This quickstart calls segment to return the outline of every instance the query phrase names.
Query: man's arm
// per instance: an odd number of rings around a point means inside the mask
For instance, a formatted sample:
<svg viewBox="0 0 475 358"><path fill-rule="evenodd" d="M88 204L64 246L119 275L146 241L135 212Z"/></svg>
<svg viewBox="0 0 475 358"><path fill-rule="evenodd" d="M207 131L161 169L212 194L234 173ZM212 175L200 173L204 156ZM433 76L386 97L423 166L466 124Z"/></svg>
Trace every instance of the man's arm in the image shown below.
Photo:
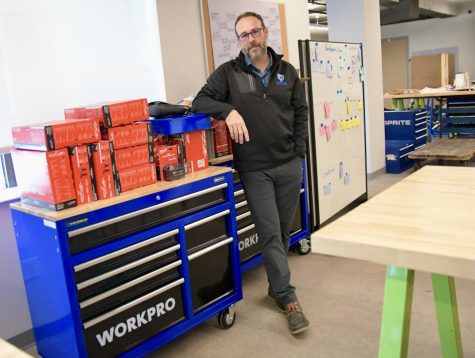
<svg viewBox="0 0 475 358"><path fill-rule="evenodd" d="M217 119L226 119L230 112L234 109L232 105L226 103L229 95L228 81L227 80L225 71L222 65L211 74L208 79L206 84L201 89L192 103L191 111L194 113L203 113Z"/></svg>
<svg viewBox="0 0 475 358"><path fill-rule="evenodd" d="M234 107L226 102L229 95L229 91L228 84L225 72L222 66L210 75L207 82L198 93L192 104L192 108L191 109L193 113L204 113L214 118L225 120L229 130L231 138L238 143L242 144L244 141L249 141L249 136L247 128L243 119Z"/></svg>
<svg viewBox="0 0 475 358"><path fill-rule="evenodd" d="M306 101L306 97L304 89L300 82L298 76L295 81L292 93L291 104L294 110L294 132L295 150L298 155L304 158L306 151L306 142L308 134L308 106Z"/></svg>

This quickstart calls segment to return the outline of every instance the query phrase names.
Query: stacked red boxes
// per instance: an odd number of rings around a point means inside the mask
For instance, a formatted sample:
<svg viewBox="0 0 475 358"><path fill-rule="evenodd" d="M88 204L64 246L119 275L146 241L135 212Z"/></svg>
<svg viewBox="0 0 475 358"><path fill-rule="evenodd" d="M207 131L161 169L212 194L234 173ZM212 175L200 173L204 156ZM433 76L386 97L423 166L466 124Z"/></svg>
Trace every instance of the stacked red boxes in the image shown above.
<svg viewBox="0 0 475 358"><path fill-rule="evenodd" d="M12 156L15 170L15 174L21 191L21 198L22 202L52 210L62 210L77 205L76 194L68 151L65 147L57 150L46 151L12 150Z"/></svg>
<svg viewBox="0 0 475 358"><path fill-rule="evenodd" d="M149 117L149 110L147 98L132 100L105 102L90 105L83 107L70 108L64 110L65 116L66 119L89 118L98 120L106 127L115 127L121 125L132 123L136 121L147 120Z"/></svg>
<svg viewBox="0 0 475 358"><path fill-rule="evenodd" d="M94 142L100 141L100 131L97 121L86 119L79 119L68 121L62 120L15 127L12 128L13 141L16 148L24 149L45 151L52 150Z"/></svg>
<svg viewBox="0 0 475 358"><path fill-rule="evenodd" d="M16 148L14 156L14 165L22 192L21 196L23 202L53 210L62 210L76 205L94 200L94 190L90 176L90 171L87 149L85 144L98 141L100 137L99 125L97 121L88 119L78 119L69 121L62 120L22 126L12 128L13 141ZM76 155L76 161L71 159L67 148L76 148L72 150Z"/></svg>
<svg viewBox="0 0 475 358"><path fill-rule="evenodd" d="M178 144L178 154L179 162L184 165L186 173L192 173L209 167L206 139L206 130L199 130L195 131L169 135L169 144Z"/></svg>
<svg viewBox="0 0 475 358"><path fill-rule="evenodd" d="M144 122L141 122L114 127L103 128L102 133L102 138L109 140L113 143L115 154L115 162L120 182L121 193L123 192L143 186L155 183L157 179L155 168L153 153L153 139L151 134L150 123ZM150 172L153 167L153 174Z"/></svg>
<svg viewBox="0 0 475 358"><path fill-rule="evenodd" d="M97 200L97 196L96 192L92 162L92 157L91 148L87 145L79 145L81 146L69 147L70 162L73 174L75 189L76 190L77 204L79 205L91 202Z"/></svg>
<svg viewBox="0 0 475 358"><path fill-rule="evenodd" d="M108 141L99 141L99 142L89 145L91 153L95 184L98 200L107 199L119 195L120 191L118 174L117 173L113 159L114 151L112 143Z"/></svg>

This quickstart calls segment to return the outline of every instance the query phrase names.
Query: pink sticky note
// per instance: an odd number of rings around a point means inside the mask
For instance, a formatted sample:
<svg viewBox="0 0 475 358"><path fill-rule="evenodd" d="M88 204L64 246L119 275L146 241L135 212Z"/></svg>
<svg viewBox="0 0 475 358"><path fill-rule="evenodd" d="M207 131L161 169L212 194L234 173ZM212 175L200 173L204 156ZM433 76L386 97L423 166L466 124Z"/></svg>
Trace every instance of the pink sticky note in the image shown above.
<svg viewBox="0 0 475 358"><path fill-rule="evenodd" d="M325 134L325 127L323 123L322 123L319 128L319 134L320 136L324 136Z"/></svg>
<svg viewBox="0 0 475 358"><path fill-rule="evenodd" d="M331 137L331 127L329 126L325 126L326 136L327 141L330 141Z"/></svg>
<svg viewBox="0 0 475 358"><path fill-rule="evenodd" d="M328 102L324 102L323 106L324 108L324 113L325 119L329 118L330 117L331 107L330 103Z"/></svg>
<svg viewBox="0 0 475 358"><path fill-rule="evenodd" d="M331 124L331 127L332 131L336 131L338 128L338 122L335 120L333 120Z"/></svg>

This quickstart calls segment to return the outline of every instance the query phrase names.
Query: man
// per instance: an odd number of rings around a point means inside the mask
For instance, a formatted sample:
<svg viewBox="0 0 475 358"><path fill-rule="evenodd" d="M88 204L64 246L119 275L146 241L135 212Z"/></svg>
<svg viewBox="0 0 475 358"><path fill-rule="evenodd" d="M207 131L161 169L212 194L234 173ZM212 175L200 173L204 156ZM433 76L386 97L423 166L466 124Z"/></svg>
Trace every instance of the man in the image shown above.
<svg viewBox="0 0 475 358"><path fill-rule="evenodd" d="M287 314L289 330L294 334L300 333L309 327L309 322L303 313L296 296L295 289L290 283L290 271L287 259L287 254L290 237L289 233L299 201L302 172L302 159L305 155L308 111L304 92L295 69L267 46L268 31L261 16L252 12L247 12L238 16L235 22L235 31L242 50L238 57L222 65L212 73L192 104L192 111L207 114L217 119L224 119L229 129L230 135L233 140L233 152L235 169L239 172L258 235L269 283L268 295L275 300L278 308Z"/></svg>

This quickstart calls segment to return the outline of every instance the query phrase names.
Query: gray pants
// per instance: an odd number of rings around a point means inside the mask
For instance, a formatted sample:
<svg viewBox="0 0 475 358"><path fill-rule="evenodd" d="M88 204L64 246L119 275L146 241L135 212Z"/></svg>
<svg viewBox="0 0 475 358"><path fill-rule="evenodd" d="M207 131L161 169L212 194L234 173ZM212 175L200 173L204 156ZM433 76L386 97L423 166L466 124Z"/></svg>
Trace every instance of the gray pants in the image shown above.
<svg viewBox="0 0 475 358"><path fill-rule="evenodd" d="M290 271L287 259L287 255L290 238L289 232L294 219L299 199L302 174L302 159L298 157L288 162L275 168L258 171L239 172L244 188L246 197L256 228L261 246L263 260L267 274L270 287L282 302L286 304L297 300L294 287L290 284Z"/></svg>

